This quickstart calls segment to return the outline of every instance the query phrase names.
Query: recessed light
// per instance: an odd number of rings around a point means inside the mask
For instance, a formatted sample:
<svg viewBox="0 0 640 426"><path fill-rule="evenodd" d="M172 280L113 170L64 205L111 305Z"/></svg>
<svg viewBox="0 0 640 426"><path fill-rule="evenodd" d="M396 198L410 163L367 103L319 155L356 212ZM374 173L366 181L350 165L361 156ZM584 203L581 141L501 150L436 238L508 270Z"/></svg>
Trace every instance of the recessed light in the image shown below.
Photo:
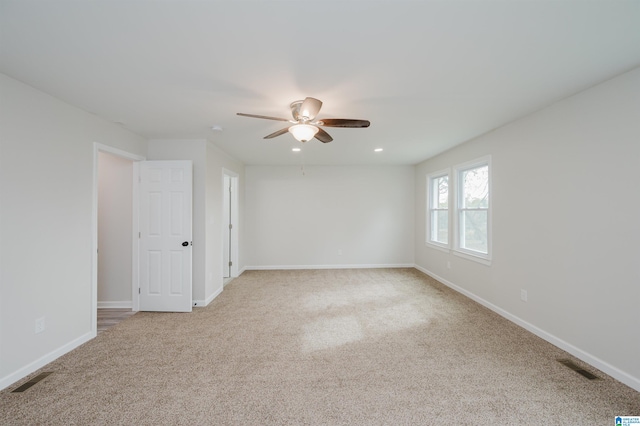
<svg viewBox="0 0 640 426"><path fill-rule="evenodd" d="M211 130L219 132L223 131L223 128L219 125L213 125L211 128Z"/></svg>
<svg viewBox="0 0 640 426"><path fill-rule="evenodd" d="M295 152L300 152L301 150L301 148L292 148L292 151Z"/></svg>
<svg viewBox="0 0 640 426"><path fill-rule="evenodd" d="M377 148L373 150L376 152L382 152L383 150L383 148Z"/></svg>

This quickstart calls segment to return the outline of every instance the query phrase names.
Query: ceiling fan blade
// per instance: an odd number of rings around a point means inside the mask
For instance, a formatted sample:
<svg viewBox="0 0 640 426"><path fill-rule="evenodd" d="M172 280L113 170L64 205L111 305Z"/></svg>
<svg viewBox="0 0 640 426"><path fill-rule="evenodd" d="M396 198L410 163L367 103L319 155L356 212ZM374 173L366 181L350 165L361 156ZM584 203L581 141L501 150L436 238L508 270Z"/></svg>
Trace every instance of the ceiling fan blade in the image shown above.
<svg viewBox="0 0 640 426"><path fill-rule="evenodd" d="M259 115L242 113L237 113L237 115L242 116L256 118L272 120L283 121L289 122L290 120L285 118L281 118L268 116Z"/></svg>
<svg viewBox="0 0 640 426"><path fill-rule="evenodd" d="M310 97L306 97L301 106L298 114L301 119L304 119L309 121L314 119L320 111L322 104L320 100Z"/></svg>
<svg viewBox="0 0 640 426"><path fill-rule="evenodd" d="M316 133L315 138L324 143L328 143L332 141L333 139L327 132L320 128L318 128L318 132Z"/></svg>
<svg viewBox="0 0 640 426"><path fill-rule="evenodd" d="M264 139L270 139L284 134L287 133L289 128L288 127L283 129L282 129L272 133L264 137Z"/></svg>
<svg viewBox="0 0 640 426"><path fill-rule="evenodd" d="M348 119L322 119L317 122L318 125L330 127L358 128L365 128L370 126L370 122L368 120Z"/></svg>

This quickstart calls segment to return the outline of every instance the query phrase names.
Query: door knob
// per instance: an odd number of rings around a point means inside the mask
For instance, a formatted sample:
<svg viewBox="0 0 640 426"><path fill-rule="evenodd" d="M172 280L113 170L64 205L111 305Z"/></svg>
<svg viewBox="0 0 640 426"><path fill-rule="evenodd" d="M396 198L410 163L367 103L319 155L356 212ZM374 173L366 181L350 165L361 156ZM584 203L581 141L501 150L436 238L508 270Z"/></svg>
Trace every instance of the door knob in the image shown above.
<svg viewBox="0 0 640 426"><path fill-rule="evenodd" d="M186 241L182 243L182 246L186 247L187 246L190 244Z"/></svg>

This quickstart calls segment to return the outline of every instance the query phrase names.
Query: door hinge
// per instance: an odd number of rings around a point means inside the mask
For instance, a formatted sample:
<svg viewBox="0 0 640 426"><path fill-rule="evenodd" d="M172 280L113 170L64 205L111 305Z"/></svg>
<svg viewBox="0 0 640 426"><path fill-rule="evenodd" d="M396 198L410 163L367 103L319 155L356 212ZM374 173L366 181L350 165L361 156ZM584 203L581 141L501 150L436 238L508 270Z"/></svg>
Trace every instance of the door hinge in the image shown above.
<svg viewBox="0 0 640 426"><path fill-rule="evenodd" d="M139 286L139 294L141 294L141 290Z"/></svg>
<svg viewBox="0 0 640 426"><path fill-rule="evenodd" d="M138 237L141 238L141 232L137 233L139 234Z"/></svg>
<svg viewBox="0 0 640 426"><path fill-rule="evenodd" d="M229 264L229 266L232 266L232 261L230 261Z"/></svg>
<svg viewBox="0 0 640 426"><path fill-rule="evenodd" d="M233 227L233 225L231 224L229 224L229 229L232 229Z"/></svg>

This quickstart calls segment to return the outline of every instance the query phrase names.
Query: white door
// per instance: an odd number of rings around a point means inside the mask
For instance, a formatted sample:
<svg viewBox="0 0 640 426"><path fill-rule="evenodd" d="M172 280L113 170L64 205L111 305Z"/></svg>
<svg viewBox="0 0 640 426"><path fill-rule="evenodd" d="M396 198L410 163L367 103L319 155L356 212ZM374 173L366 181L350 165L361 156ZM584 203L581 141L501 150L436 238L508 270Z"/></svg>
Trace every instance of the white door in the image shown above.
<svg viewBox="0 0 640 426"><path fill-rule="evenodd" d="M223 195L223 273L223 278L230 278L231 258L230 254L231 252L231 197L231 178L224 174Z"/></svg>
<svg viewBox="0 0 640 426"><path fill-rule="evenodd" d="M139 279L140 285L139 309L144 311L191 312L192 308L192 161L142 161L140 165L140 257Z"/></svg>

